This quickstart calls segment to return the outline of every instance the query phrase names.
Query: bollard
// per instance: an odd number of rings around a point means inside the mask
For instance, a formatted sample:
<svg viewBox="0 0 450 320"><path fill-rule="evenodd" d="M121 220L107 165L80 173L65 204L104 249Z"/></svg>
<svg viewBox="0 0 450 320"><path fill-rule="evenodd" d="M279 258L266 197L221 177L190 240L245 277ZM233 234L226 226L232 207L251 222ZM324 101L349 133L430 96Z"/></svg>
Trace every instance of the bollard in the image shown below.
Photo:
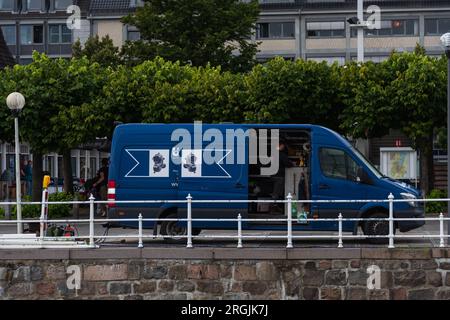
<svg viewBox="0 0 450 320"><path fill-rule="evenodd" d="M342 230L342 220L343 218L342 213L339 213L338 219L339 225L339 233L338 238L339 236L338 244L338 248L343 248Z"/></svg>
<svg viewBox="0 0 450 320"><path fill-rule="evenodd" d="M439 216L440 228L440 243L439 247L443 248L444 246L445 248L444 231L444 216L442 212L441 212Z"/></svg>
<svg viewBox="0 0 450 320"><path fill-rule="evenodd" d="M89 227L89 246L91 247L95 247L94 238L94 202L95 198L92 193L89 198L90 204L90 208Z"/></svg>
<svg viewBox="0 0 450 320"><path fill-rule="evenodd" d="M138 248L143 248L143 232L142 219L143 217L141 213L140 212L138 217L139 225L139 241Z"/></svg>
<svg viewBox="0 0 450 320"><path fill-rule="evenodd" d="M50 183L50 176L46 175L43 179L43 184L41 209L40 224L40 240L43 242L47 227L46 221L48 217L48 203L46 203L48 200L48 186Z"/></svg>
<svg viewBox="0 0 450 320"><path fill-rule="evenodd" d="M192 242L192 198L190 194L188 194L187 198L186 196L187 202L187 246L185 247L190 248L192 248L193 247Z"/></svg>
<svg viewBox="0 0 450 320"><path fill-rule="evenodd" d="M394 248L394 215L393 204L394 197L392 193L390 193L388 197L389 203L389 243L388 248Z"/></svg>
<svg viewBox="0 0 450 320"><path fill-rule="evenodd" d="M286 248L293 248L292 235L292 195L289 193L287 197L287 244Z"/></svg>
<svg viewBox="0 0 450 320"><path fill-rule="evenodd" d="M241 214L238 214L238 243L237 248L242 248L242 218Z"/></svg>

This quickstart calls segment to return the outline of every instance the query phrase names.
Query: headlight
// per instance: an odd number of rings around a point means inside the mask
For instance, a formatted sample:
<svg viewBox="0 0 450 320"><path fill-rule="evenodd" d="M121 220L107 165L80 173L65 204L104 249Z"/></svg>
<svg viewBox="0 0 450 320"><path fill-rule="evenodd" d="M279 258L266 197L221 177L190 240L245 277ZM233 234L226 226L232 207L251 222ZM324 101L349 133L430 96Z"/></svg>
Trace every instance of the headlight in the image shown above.
<svg viewBox="0 0 450 320"><path fill-rule="evenodd" d="M403 199L416 199L418 198L414 195L409 193L400 193L400 195L401 195ZM418 206L418 202L410 201L412 202L408 202L409 205L413 207L417 207Z"/></svg>

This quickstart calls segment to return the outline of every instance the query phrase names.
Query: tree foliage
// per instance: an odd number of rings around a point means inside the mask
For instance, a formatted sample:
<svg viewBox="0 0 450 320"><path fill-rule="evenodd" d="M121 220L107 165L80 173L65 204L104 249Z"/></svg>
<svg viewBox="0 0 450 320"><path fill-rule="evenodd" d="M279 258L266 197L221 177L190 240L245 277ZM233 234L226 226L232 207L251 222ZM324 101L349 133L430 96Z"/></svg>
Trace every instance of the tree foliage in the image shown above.
<svg viewBox="0 0 450 320"><path fill-rule="evenodd" d="M137 27L141 35L141 40L127 43L124 48L124 55L127 61L132 62L150 60L158 56L171 61L179 61L183 64L191 64L195 66L205 66L209 63L213 66L222 66L225 70L242 71L248 71L254 64L258 45L249 41L255 28L259 10L258 1L254 0L247 2L236 0L180 0L176 1L156 0L145 0L145 5L123 19L124 23Z"/></svg>
<svg viewBox="0 0 450 320"><path fill-rule="evenodd" d="M85 44L83 46L78 38L72 47L72 54L74 58L81 58L85 56L93 63L95 62L103 66L108 67L115 67L123 63L122 61L119 48L115 46L111 38L107 35L100 39L98 35L92 36L94 37L89 37Z"/></svg>

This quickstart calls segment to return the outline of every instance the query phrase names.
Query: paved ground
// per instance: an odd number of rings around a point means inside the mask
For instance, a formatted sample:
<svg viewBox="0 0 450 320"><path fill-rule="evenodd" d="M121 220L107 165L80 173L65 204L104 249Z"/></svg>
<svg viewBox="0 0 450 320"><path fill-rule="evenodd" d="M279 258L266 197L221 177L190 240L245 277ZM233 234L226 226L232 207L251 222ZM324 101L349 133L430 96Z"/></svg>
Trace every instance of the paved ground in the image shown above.
<svg viewBox="0 0 450 320"><path fill-rule="evenodd" d="M398 247L439 247L439 238L426 238L430 235L439 235L439 221L427 221L426 225L419 229L406 233L398 233L398 235L416 236L419 238L413 239L395 239L395 245ZM219 238L194 239L194 246L201 247L215 246L226 247L236 247L237 243L237 239L227 239L226 237L237 235L237 231L209 230L201 232L200 236L217 237ZM115 228L109 230L108 236L118 236L120 237L103 239L102 246L136 246L138 230L130 229ZM286 239L264 239L248 238L243 241L243 247L286 247ZM336 247L338 240L322 239L313 239L303 238L294 240L294 246L299 247ZM244 231L243 236L276 236L285 237L287 232L277 231ZM344 247L368 247L381 246L370 244L366 239L344 239ZM148 238L144 240L144 246L162 247L167 246L168 242L162 239L152 239ZM293 232L294 236L308 237L308 235L337 236L337 232L333 233L327 232ZM15 225L0 225L0 234L12 234L16 233L16 229ZM78 236L87 236L89 232L88 224L77 224ZM95 231L96 237L100 237L106 232L100 222L95 225ZM171 242L170 245L180 247L185 246L185 240L178 242ZM144 236L152 237L152 230L144 230ZM344 236L351 236L351 233L345 233Z"/></svg>

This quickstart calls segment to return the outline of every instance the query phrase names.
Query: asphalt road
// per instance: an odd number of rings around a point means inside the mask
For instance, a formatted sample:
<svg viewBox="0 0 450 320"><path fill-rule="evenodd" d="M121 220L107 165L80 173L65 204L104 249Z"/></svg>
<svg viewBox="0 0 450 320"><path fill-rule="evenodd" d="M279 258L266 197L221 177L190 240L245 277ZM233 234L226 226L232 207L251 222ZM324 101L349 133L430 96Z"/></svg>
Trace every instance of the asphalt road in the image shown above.
<svg viewBox="0 0 450 320"><path fill-rule="evenodd" d="M428 221L423 227L406 233L397 233L397 235L418 236L414 239L410 239L400 238L394 240L397 247L439 247L439 238L428 238L429 235L439 235L439 221ZM243 231L243 247L286 247L286 232L280 231ZM303 238L294 240L294 247L337 247L338 241L338 232L293 232L293 236L299 236ZM200 233L199 237L211 237L209 238L194 238L194 246L202 246L237 247L237 239L231 239L226 237L237 236L237 230L228 231L224 230L206 230ZM138 240L138 229L133 229L113 228L109 229L108 236L114 236L114 238L102 238L102 246L137 246ZM170 245L173 246L185 246L187 240L173 241L168 241L160 238L158 239L144 238L143 242L145 247L153 246L158 247ZM363 247L386 246L370 244L366 239L343 239L344 247ZM86 224L76 224L77 236L88 236L90 227ZM0 225L0 234L12 234L16 233L16 225ZM101 238L105 231L101 223L95 223L95 232L96 238ZM309 239L306 237L311 236L335 236L335 239ZM285 237L280 239L270 239L252 238L250 237L261 237L274 236ZM143 235L149 237L153 234L152 230L144 230ZM344 236L351 236L351 233L344 233ZM358 235L363 235L360 231ZM445 226L445 234L447 229Z"/></svg>

